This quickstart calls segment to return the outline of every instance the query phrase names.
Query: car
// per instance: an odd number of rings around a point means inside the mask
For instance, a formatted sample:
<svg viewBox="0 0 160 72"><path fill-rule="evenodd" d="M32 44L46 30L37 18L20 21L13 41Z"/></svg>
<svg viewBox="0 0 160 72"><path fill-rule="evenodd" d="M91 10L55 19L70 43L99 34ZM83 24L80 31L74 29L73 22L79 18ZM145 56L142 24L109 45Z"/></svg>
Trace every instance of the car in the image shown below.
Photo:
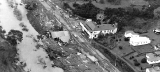
<svg viewBox="0 0 160 72"><path fill-rule="evenodd" d="M154 29L153 31L156 35L160 35L160 29L158 28Z"/></svg>

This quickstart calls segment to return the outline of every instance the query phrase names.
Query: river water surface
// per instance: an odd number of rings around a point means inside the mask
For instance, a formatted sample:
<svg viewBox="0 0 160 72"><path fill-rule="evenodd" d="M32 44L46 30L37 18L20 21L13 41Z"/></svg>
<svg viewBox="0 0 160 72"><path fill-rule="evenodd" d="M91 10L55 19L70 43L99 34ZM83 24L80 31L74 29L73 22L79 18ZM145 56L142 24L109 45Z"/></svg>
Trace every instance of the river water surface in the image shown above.
<svg viewBox="0 0 160 72"><path fill-rule="evenodd" d="M23 38L22 42L19 43L17 47L18 52L19 62L24 62L22 63L27 65L24 68L25 71L28 72L63 72L63 69L56 67L52 67L53 63L48 57L48 56L44 49L42 48L37 49L35 46L37 45L37 41L36 43L33 39L38 39L35 37L39 34L38 33L32 26L29 22L29 20L28 20L26 15L27 13L26 9L25 9L23 4L21 5L20 6L21 0L8 0L9 1L13 1L12 3L14 7L14 3L18 3L17 8L20 12L22 17L22 21L18 20L17 19L13 12L14 10L14 8L10 7L7 1L7 0L0 0L0 27L1 25L6 32L6 34L12 29L21 31L23 34ZM24 23L29 30L28 32L24 31L22 31L22 29L19 25L20 23ZM17 64L19 64L18 62Z"/></svg>

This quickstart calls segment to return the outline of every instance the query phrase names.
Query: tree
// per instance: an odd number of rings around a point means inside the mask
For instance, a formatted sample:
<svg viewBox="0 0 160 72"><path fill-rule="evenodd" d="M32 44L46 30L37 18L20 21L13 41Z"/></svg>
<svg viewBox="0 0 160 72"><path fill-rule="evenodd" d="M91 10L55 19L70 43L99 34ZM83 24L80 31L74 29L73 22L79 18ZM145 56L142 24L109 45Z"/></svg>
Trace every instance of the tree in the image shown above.
<svg viewBox="0 0 160 72"><path fill-rule="evenodd" d="M119 46L119 49L122 50L124 48L121 46Z"/></svg>
<svg viewBox="0 0 160 72"><path fill-rule="evenodd" d="M133 64L136 66L140 66L140 63L136 62Z"/></svg>
<svg viewBox="0 0 160 72"><path fill-rule="evenodd" d="M63 26L54 25L54 29L52 30L57 31L63 31Z"/></svg>
<svg viewBox="0 0 160 72"><path fill-rule="evenodd" d="M144 57L141 61L141 63L147 63L147 59L145 58Z"/></svg>
<svg viewBox="0 0 160 72"><path fill-rule="evenodd" d="M134 56L131 56L129 59L132 60L130 59L134 59Z"/></svg>
<svg viewBox="0 0 160 72"><path fill-rule="evenodd" d="M140 64L136 59L132 60L134 61L134 65L136 66L140 66Z"/></svg>
<svg viewBox="0 0 160 72"><path fill-rule="evenodd" d="M23 33L21 31L15 30L10 30L10 31L7 36L7 39L6 39L10 44L14 46L17 45L17 41L21 42L23 38Z"/></svg>
<svg viewBox="0 0 160 72"><path fill-rule="evenodd" d="M75 8L73 11L73 13L81 17L87 18L88 19L89 18L93 20L96 20L96 16L100 11L100 9L96 7L90 2L89 3L83 4L82 5L74 4Z"/></svg>
<svg viewBox="0 0 160 72"><path fill-rule="evenodd" d="M37 7L37 3L36 3L32 1L33 2L26 3L28 4L24 7L28 10L35 10Z"/></svg>
<svg viewBox="0 0 160 72"><path fill-rule="evenodd" d="M78 8L80 8L80 5L75 2L73 5L73 7Z"/></svg>

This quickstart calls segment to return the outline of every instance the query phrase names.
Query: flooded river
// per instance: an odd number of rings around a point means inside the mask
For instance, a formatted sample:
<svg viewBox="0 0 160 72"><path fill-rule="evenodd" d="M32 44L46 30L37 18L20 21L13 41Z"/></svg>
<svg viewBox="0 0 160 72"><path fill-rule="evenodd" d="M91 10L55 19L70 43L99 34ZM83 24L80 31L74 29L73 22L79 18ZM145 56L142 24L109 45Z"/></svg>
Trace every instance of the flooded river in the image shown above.
<svg viewBox="0 0 160 72"><path fill-rule="evenodd" d="M11 2L7 2L7 0L1 0L0 1L0 27L1 25L6 32L7 34L10 30L14 29L12 30L18 30L22 32L23 34L23 38L22 42L19 43L17 47L19 60L19 63L16 64L19 64L21 62L27 65L24 68L25 71L28 72L63 72L63 69L56 67L52 67L53 63L49 58L47 54L43 48L36 49L38 48L36 48L37 42L36 43L34 39L38 39L35 37L39 34L38 33L32 26L29 22L26 15L27 13L26 9L25 9L23 4L19 4L21 3L21 0L8 0L9 1L13 1ZM18 9L20 13L19 16L20 18L21 16L22 20L18 20L14 14L13 12L15 7L16 9L17 7L17 11ZM28 33L27 31L23 31L22 29L23 28L18 25L21 23L22 23L29 29ZM9 4L10 3L14 6L9 6ZM17 5L15 4L16 2L17 4Z"/></svg>

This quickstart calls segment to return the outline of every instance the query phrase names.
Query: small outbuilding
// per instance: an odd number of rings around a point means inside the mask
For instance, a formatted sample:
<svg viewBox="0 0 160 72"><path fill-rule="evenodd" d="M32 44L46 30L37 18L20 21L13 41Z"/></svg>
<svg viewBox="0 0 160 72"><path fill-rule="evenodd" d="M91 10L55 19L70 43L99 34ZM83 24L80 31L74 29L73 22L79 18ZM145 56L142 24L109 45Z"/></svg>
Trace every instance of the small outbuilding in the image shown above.
<svg viewBox="0 0 160 72"><path fill-rule="evenodd" d="M64 42L68 43L70 39L70 35L69 31L55 31L51 32L52 39L53 38L58 38L62 40Z"/></svg>

